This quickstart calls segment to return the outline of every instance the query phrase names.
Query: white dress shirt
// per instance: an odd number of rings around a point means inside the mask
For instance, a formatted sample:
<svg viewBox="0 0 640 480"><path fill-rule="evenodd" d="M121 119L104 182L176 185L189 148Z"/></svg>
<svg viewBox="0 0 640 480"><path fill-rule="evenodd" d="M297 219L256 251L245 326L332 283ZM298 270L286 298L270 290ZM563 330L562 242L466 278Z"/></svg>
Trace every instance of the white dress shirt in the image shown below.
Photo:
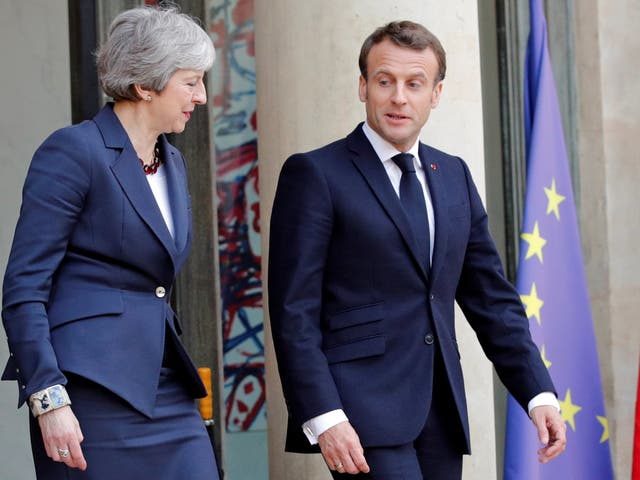
<svg viewBox="0 0 640 480"><path fill-rule="evenodd" d="M145 175L157 203L166 225L172 238L175 238L175 234L173 218L169 198L166 175L166 171L164 165L160 165L155 174Z"/></svg>
<svg viewBox="0 0 640 480"><path fill-rule="evenodd" d="M365 135L371 144L375 152L382 163L396 193L399 197L400 180L402 175L401 169L393 162L392 157L401 152L384 139L365 122L362 128ZM333 426L348 420L348 418L342 409L337 409L312 418L303 424L303 432L312 445L319 443L317 437ZM406 153L413 154L417 177L422 187L425 200L429 224L430 246L429 258L430 262L433 256L434 243L435 221L433 206L424 170L419 159L419 139ZM545 405L553 405L560 411L559 404L554 394L550 392L543 392L534 397L528 404L529 415L534 407Z"/></svg>

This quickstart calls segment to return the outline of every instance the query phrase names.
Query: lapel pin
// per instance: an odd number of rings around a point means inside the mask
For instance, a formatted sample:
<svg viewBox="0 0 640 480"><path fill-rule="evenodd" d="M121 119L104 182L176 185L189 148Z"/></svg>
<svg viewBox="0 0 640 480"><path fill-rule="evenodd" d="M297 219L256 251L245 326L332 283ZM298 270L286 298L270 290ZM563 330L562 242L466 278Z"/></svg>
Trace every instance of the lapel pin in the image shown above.
<svg viewBox="0 0 640 480"><path fill-rule="evenodd" d="M431 163L430 166L431 169L435 171L438 168L436 164Z"/></svg>

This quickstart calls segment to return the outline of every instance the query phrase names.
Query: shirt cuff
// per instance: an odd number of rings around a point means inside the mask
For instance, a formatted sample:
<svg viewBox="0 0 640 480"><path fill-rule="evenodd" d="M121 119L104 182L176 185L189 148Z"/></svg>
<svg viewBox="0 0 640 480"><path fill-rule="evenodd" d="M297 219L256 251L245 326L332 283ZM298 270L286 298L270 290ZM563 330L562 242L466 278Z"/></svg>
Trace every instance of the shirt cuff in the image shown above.
<svg viewBox="0 0 640 480"><path fill-rule="evenodd" d="M328 429L342 422L348 421L348 418L342 409L337 409L312 418L304 423L302 427L304 433L312 446L318 443L318 437Z"/></svg>
<svg viewBox="0 0 640 480"><path fill-rule="evenodd" d="M529 416L531 416L531 412L535 407L542 406L554 406L560 413L560 406L558 401L555 395L551 392L544 392L537 395L530 400L528 404L528 410Z"/></svg>

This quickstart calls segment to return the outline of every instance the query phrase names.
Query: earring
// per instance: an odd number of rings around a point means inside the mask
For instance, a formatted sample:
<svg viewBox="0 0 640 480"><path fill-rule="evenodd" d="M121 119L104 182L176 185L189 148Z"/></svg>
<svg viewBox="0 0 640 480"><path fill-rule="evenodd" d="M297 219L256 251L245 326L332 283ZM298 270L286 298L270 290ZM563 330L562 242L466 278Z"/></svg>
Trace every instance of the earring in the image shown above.
<svg viewBox="0 0 640 480"><path fill-rule="evenodd" d="M146 101L149 102L151 102L152 98L151 95L147 95L146 97Z"/></svg>

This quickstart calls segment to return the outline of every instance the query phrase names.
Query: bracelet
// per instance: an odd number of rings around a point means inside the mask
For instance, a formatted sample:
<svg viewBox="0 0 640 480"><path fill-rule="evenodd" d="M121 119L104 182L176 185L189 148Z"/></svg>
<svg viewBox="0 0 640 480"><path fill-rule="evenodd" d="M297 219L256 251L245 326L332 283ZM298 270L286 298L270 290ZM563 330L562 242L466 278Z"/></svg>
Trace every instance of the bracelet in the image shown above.
<svg viewBox="0 0 640 480"><path fill-rule="evenodd" d="M71 402L67 392L63 385L58 384L39 391L33 394L29 398L29 403L31 411L34 417L38 417L38 416L51 411L71 404Z"/></svg>

